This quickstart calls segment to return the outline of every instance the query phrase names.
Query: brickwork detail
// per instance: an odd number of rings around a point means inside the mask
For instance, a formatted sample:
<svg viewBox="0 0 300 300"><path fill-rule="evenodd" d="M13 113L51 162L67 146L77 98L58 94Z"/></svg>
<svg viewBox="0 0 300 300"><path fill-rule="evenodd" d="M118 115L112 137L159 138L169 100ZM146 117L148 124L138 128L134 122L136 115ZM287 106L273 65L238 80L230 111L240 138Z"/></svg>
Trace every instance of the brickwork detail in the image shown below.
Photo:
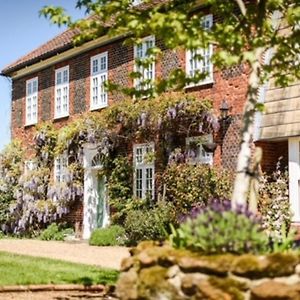
<svg viewBox="0 0 300 300"><path fill-rule="evenodd" d="M240 65L236 65L226 69L222 70L221 75L222 78L226 80L230 79L231 78L237 77L242 75L244 71L244 67L241 63Z"/></svg>
<svg viewBox="0 0 300 300"><path fill-rule="evenodd" d="M127 46L123 45L123 41L112 46L109 50L109 70L112 72L109 76L109 80L113 83L121 86L122 87L128 87L132 84L128 74L133 68L133 50ZM114 101L119 101L124 100L125 96L119 92L115 91L111 94ZM128 63L128 62L132 61L132 69L130 69Z"/></svg>
<svg viewBox="0 0 300 300"><path fill-rule="evenodd" d="M52 93L52 88L54 88L54 78L53 74L54 72L54 68L48 68L44 70L39 74L39 99L40 106L41 120L43 121L47 121L51 119L51 100L53 92Z"/></svg>
<svg viewBox="0 0 300 300"><path fill-rule="evenodd" d="M72 63L73 65L71 69L70 76L70 80L75 82L74 83L74 113L77 114L86 111L86 98L87 78L88 78L90 74L89 65L87 62L89 61L89 55L85 54L75 58Z"/></svg>
<svg viewBox="0 0 300 300"><path fill-rule="evenodd" d="M161 74L163 79L167 79L170 75L171 72L179 68L180 68L180 59L178 55L175 51L169 50L167 50L163 52L161 62Z"/></svg>
<svg viewBox="0 0 300 300"><path fill-rule="evenodd" d="M233 117L230 124L227 129L225 133L222 148L222 166L226 169L231 171L235 171L236 167L236 163L239 151L240 143L240 133L242 122L242 118L240 115L236 115L238 116Z"/></svg>

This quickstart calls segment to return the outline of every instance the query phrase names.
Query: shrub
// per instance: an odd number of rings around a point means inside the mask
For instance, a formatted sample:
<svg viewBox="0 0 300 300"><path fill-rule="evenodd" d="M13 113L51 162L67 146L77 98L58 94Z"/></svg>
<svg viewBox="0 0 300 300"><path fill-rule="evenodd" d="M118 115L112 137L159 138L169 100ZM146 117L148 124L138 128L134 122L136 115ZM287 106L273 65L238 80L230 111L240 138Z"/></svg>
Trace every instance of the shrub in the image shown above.
<svg viewBox="0 0 300 300"><path fill-rule="evenodd" d="M169 228L169 224L174 222L175 216L175 211L173 206L169 203L160 203L152 208L148 208L132 210L128 211L124 226L126 231L127 238L130 245L134 245L141 241L146 240L163 240L167 237Z"/></svg>
<svg viewBox="0 0 300 300"><path fill-rule="evenodd" d="M125 235L125 231L123 227L116 225L112 225L112 226L105 228L100 228L93 231L89 241L89 244L95 246L109 246L124 245L126 239Z"/></svg>
<svg viewBox="0 0 300 300"><path fill-rule="evenodd" d="M262 253L268 250L269 241L268 236L264 233L258 218L253 215L246 209L239 207L232 211L230 201L219 202L215 200L205 208L194 209L186 220L177 230L173 229L173 233L170 237L173 245L178 248L184 248L206 254L232 253L236 254L247 253Z"/></svg>
<svg viewBox="0 0 300 300"><path fill-rule="evenodd" d="M48 241L50 240L63 241L67 235L70 235L74 233L74 230L71 228L67 228L63 225L58 225L54 223L50 225L40 234L39 239Z"/></svg>
<svg viewBox="0 0 300 300"><path fill-rule="evenodd" d="M208 200L212 198L227 198L231 195L232 184L229 173L206 165L202 165L178 164L180 165L171 164L166 170L162 176L162 186L165 186L165 191L162 191L162 194L165 194L165 200L173 203L176 209L178 216L185 215L196 205L206 205Z"/></svg>

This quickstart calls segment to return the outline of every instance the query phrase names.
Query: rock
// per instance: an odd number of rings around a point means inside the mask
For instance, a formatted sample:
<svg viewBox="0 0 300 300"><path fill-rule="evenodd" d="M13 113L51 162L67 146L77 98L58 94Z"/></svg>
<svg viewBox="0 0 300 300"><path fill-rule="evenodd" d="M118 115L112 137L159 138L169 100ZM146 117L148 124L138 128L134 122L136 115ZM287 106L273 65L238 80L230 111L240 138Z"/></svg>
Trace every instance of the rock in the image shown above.
<svg viewBox="0 0 300 300"><path fill-rule="evenodd" d="M236 258L232 266L232 273L239 276L246 277L252 279L258 279L266 277L272 278L277 277L288 276L294 274L296 266L298 262L298 257L293 254L275 253L267 256L258 256L247 254Z"/></svg>
<svg viewBox="0 0 300 300"><path fill-rule="evenodd" d="M223 291L213 286L207 281L202 281L198 284L197 288L198 290L197 294L196 299L214 300L231 300L233 299L230 295Z"/></svg>
<svg viewBox="0 0 300 300"><path fill-rule="evenodd" d="M298 275L300 275L300 264L298 264L295 268L295 273Z"/></svg>
<svg viewBox="0 0 300 300"><path fill-rule="evenodd" d="M228 272L230 270L232 257L230 256L223 255L225 256L200 257L199 258L189 257L184 257L180 259L179 260L178 264L182 271L190 273L191 272L200 272L211 275L218 275L225 276Z"/></svg>
<svg viewBox="0 0 300 300"><path fill-rule="evenodd" d="M180 272L180 270L178 266L177 265L173 265L175 266L170 267L167 272L167 278L172 278L179 274Z"/></svg>
<svg viewBox="0 0 300 300"><path fill-rule="evenodd" d="M137 255L137 258L141 265L141 267L147 267L151 266L155 264L157 259L155 257L151 257L145 252L141 252L141 253Z"/></svg>
<svg viewBox="0 0 300 300"><path fill-rule="evenodd" d="M269 280L251 289L251 295L250 299L253 300L300 300L300 286L298 285L288 285L283 283L277 282L273 280Z"/></svg>
<svg viewBox="0 0 300 300"><path fill-rule="evenodd" d="M134 259L133 257L130 257L123 259L121 263L121 271L124 272L128 271L133 265L135 260Z"/></svg>
<svg viewBox="0 0 300 300"><path fill-rule="evenodd" d="M189 296L195 295L197 291L197 287L200 283L202 281L207 279L208 277L209 276L202 274L196 273L194 274L189 274L185 275L182 279L181 288L184 294L188 295Z"/></svg>
<svg viewBox="0 0 300 300"><path fill-rule="evenodd" d="M119 299L126 300L134 300L140 298L138 297L137 284L138 276L135 270L131 268L128 272L122 273L121 274L117 283L116 294Z"/></svg>

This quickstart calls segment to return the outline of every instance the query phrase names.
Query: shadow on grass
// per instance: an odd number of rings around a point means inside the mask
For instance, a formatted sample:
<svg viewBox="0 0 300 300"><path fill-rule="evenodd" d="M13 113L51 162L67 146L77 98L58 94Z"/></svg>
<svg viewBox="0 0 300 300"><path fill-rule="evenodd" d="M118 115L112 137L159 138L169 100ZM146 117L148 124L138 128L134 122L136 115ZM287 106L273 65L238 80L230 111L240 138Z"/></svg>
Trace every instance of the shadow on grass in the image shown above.
<svg viewBox="0 0 300 300"><path fill-rule="evenodd" d="M113 284L117 281L119 276L119 272L117 271L114 272L106 273L107 272L101 273L97 276L92 278L93 277L84 276L86 277L80 277L73 280L72 279L72 283L77 284L82 284L85 286L90 286L94 284L102 284L104 285L109 284Z"/></svg>

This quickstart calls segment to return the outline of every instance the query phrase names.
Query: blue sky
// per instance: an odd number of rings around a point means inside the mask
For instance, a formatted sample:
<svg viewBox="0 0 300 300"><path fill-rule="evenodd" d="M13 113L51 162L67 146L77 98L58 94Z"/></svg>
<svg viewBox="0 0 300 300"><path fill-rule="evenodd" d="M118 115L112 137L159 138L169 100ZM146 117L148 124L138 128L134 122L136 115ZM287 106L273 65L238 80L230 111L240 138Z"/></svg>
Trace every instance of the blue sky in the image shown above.
<svg viewBox="0 0 300 300"><path fill-rule="evenodd" d="M0 0L0 34L1 38L0 49L0 68L2 70L6 66L39 46L64 30L63 28L59 28L55 25L50 24L44 17L39 17L39 10L46 5L63 6L72 17L78 18L83 16L83 12L75 8L76 0ZM10 119L11 85L9 79L0 76L0 151L10 140Z"/></svg>

